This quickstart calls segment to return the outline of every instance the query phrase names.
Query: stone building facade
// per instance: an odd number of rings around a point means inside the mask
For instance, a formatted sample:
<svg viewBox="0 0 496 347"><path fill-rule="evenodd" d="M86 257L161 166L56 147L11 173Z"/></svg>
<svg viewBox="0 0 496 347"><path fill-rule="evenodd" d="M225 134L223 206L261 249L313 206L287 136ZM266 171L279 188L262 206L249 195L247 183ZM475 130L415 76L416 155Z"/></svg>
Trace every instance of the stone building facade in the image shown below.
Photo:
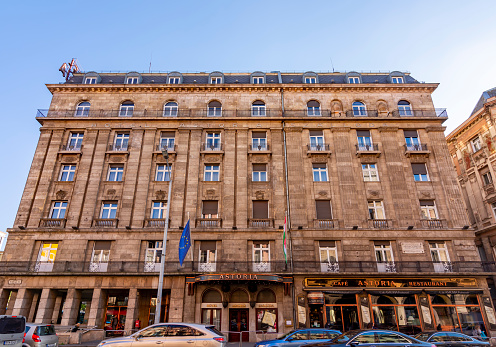
<svg viewBox="0 0 496 347"><path fill-rule="evenodd" d="M343 330L372 325L411 333L438 326L468 332L474 324L481 324L489 335L496 325L486 280L491 269L483 268L474 241L443 133L447 112L435 109L430 96L438 84L420 83L407 73L252 73L224 74L219 72L187 74L175 72L164 74L75 74L67 83L46 85L53 96L49 111L39 110L40 137L16 219L7 244L1 269L0 313L24 314L29 321L73 324L77 321L104 329L129 331L153 323L166 204L171 203L164 283L163 320L213 323L222 331L246 332L230 335L230 339L257 340L257 332L284 333L295 327L332 327ZM189 219L193 244L182 267L178 260L178 247L183 228ZM172 181L162 151L164 146L168 148ZM286 258L283 243L284 225L287 237ZM166 196L171 183L172 197Z"/></svg>
<svg viewBox="0 0 496 347"><path fill-rule="evenodd" d="M475 231L477 247L482 261L490 264L496 260L496 193L493 180L495 176L496 145L495 141L496 131L494 123L496 118L496 88L483 92L469 118L447 136L448 145L466 206L470 225ZM496 299L495 277L490 275L487 279L493 300Z"/></svg>

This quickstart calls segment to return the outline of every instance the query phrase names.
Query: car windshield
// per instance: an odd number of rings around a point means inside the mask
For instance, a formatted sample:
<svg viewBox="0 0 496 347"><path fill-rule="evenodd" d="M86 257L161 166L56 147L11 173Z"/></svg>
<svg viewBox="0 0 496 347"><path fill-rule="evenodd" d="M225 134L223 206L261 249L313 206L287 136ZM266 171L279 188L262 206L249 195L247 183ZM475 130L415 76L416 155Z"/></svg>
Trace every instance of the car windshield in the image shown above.
<svg viewBox="0 0 496 347"><path fill-rule="evenodd" d="M348 341L356 335L358 333L355 331L350 331L340 335L331 341L333 341L333 343L343 343Z"/></svg>
<svg viewBox="0 0 496 347"><path fill-rule="evenodd" d="M25 319L21 317L4 317L0 319L0 334L17 333L24 333L25 329Z"/></svg>
<svg viewBox="0 0 496 347"><path fill-rule="evenodd" d="M37 335L41 336L54 335L56 334L54 327L55 326L49 325L45 326L39 326L37 329Z"/></svg>
<svg viewBox="0 0 496 347"><path fill-rule="evenodd" d="M414 336L414 337L419 340L423 341L427 341L430 335L429 333L421 333Z"/></svg>
<svg viewBox="0 0 496 347"><path fill-rule="evenodd" d="M291 331L276 339L280 340L284 340L285 339L294 333L295 333L294 329L293 331Z"/></svg>

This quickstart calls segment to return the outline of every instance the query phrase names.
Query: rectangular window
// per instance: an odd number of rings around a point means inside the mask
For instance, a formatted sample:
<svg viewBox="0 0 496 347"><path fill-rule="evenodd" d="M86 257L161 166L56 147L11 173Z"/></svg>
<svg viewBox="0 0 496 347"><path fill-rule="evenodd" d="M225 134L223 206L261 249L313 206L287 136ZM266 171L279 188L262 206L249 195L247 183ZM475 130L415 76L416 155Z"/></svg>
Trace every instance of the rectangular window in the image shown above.
<svg viewBox="0 0 496 347"><path fill-rule="evenodd" d="M207 133L206 136L206 150L220 150L221 148L221 134L219 133Z"/></svg>
<svg viewBox="0 0 496 347"><path fill-rule="evenodd" d="M76 165L62 165L59 176L59 181L74 181L74 177L76 168Z"/></svg>
<svg viewBox="0 0 496 347"><path fill-rule="evenodd" d="M116 133L114 139L113 150L117 150L116 151L120 150L124 150L124 151L128 149L129 135L129 133Z"/></svg>
<svg viewBox="0 0 496 347"><path fill-rule="evenodd" d="M253 77L253 84L264 84L264 77Z"/></svg>
<svg viewBox="0 0 496 347"><path fill-rule="evenodd" d="M337 251L336 242L334 241L319 241L319 249L321 268L321 272L339 272L339 268Z"/></svg>
<svg viewBox="0 0 496 347"><path fill-rule="evenodd" d="M101 219L114 219L116 218L117 206L117 202L103 202L101 211L100 216Z"/></svg>
<svg viewBox="0 0 496 347"><path fill-rule="evenodd" d="M316 163L314 164L313 165L313 181L316 182L327 182L328 180L327 168L326 164L322 163Z"/></svg>
<svg viewBox="0 0 496 347"><path fill-rule="evenodd" d="M179 84L180 82L180 77L169 77L169 84Z"/></svg>
<svg viewBox="0 0 496 347"><path fill-rule="evenodd" d="M420 200L421 215L422 219L427 219L429 220L434 219L438 219L435 203L433 200Z"/></svg>
<svg viewBox="0 0 496 347"><path fill-rule="evenodd" d="M92 255L91 262L96 264L103 263L108 263L109 261L110 249L111 245L111 241L95 241ZM95 269L96 273L97 272L104 269ZM106 271L106 268L103 270Z"/></svg>
<svg viewBox="0 0 496 347"><path fill-rule="evenodd" d="M215 263L216 261L216 241L201 241L200 246L199 262L203 264Z"/></svg>
<svg viewBox="0 0 496 347"><path fill-rule="evenodd" d="M222 82L222 77L211 77L211 84L221 84Z"/></svg>
<svg viewBox="0 0 496 347"><path fill-rule="evenodd" d="M362 164L362 169L363 177L364 181L379 181L378 173L377 164Z"/></svg>
<svg viewBox="0 0 496 347"><path fill-rule="evenodd" d="M138 84L138 77L128 77L126 81L127 84Z"/></svg>
<svg viewBox="0 0 496 347"><path fill-rule="evenodd" d="M316 84L316 77L305 77L305 84Z"/></svg>
<svg viewBox="0 0 496 347"><path fill-rule="evenodd" d="M164 131L161 133L160 142L160 150L163 150L165 147L169 150L174 150L175 140L175 132L173 131Z"/></svg>
<svg viewBox="0 0 496 347"><path fill-rule="evenodd" d="M479 136L477 136L470 140L470 141L473 152L474 153L478 151L482 148L482 144Z"/></svg>
<svg viewBox="0 0 496 347"><path fill-rule="evenodd" d="M205 165L204 176L204 181L219 181L220 167L219 165Z"/></svg>
<svg viewBox="0 0 496 347"><path fill-rule="evenodd" d="M453 271L448 252L445 242L429 242L429 246L432 260L433 262L435 272L451 272Z"/></svg>
<svg viewBox="0 0 496 347"><path fill-rule="evenodd" d="M86 77L84 83L85 84L96 84L97 78L95 77Z"/></svg>
<svg viewBox="0 0 496 347"><path fill-rule="evenodd" d="M396 269L394 263L393 253L391 247L390 241L375 241L374 244L374 249L377 263L378 271L381 272L396 272Z"/></svg>
<svg viewBox="0 0 496 347"><path fill-rule="evenodd" d="M429 178L427 170L426 165L425 163L413 163L411 164L415 182L416 181L429 181Z"/></svg>
<svg viewBox="0 0 496 347"><path fill-rule="evenodd" d="M358 148L361 151L366 151L373 150L373 144L370 132L369 130L357 130L357 134Z"/></svg>
<svg viewBox="0 0 496 347"><path fill-rule="evenodd" d="M323 131L315 130L310 130L310 150L315 151L325 150L325 143L324 138Z"/></svg>
<svg viewBox="0 0 496 347"><path fill-rule="evenodd" d="M318 220L328 220L332 219L332 211L331 207L330 200L316 200L316 215Z"/></svg>
<svg viewBox="0 0 496 347"><path fill-rule="evenodd" d="M392 77L392 83L395 84L403 84L404 82L403 77L399 76L401 77Z"/></svg>
<svg viewBox="0 0 496 347"><path fill-rule="evenodd" d="M118 182L122 181L124 168L123 165L110 165L109 168L107 177L107 181L114 181Z"/></svg>
<svg viewBox="0 0 496 347"><path fill-rule="evenodd" d="M145 256L145 262L150 264L160 264L161 260L161 256L163 248L163 242L161 241L148 241Z"/></svg>
<svg viewBox="0 0 496 347"><path fill-rule="evenodd" d="M168 167L166 164L157 164L156 171L155 181L170 181L171 164L170 163Z"/></svg>
<svg viewBox="0 0 496 347"><path fill-rule="evenodd" d="M270 258L270 247L269 242L254 242L253 246L254 248L253 259L255 264L269 264Z"/></svg>
<svg viewBox="0 0 496 347"><path fill-rule="evenodd" d="M58 243L48 243L44 242L41 247L40 252L38 259L38 261L43 262L48 262L53 263L55 259L58 247Z"/></svg>
<svg viewBox="0 0 496 347"><path fill-rule="evenodd" d="M161 201L154 201L152 202L151 215L151 219L161 219L165 218L165 213L167 206L167 202Z"/></svg>
<svg viewBox="0 0 496 347"><path fill-rule="evenodd" d="M493 183L492 181L492 177L490 172L488 171L484 173L481 173L481 176L484 187L485 186Z"/></svg>
<svg viewBox="0 0 496 347"><path fill-rule="evenodd" d="M374 200L376 201L368 201L368 203L369 219L376 220L381 219L385 219L385 214L383 204L383 202L379 200Z"/></svg>
<svg viewBox="0 0 496 347"><path fill-rule="evenodd" d="M67 201L53 201L50 213L50 218L53 219L64 219L65 217L67 205Z"/></svg>
<svg viewBox="0 0 496 347"><path fill-rule="evenodd" d="M252 181L257 182L266 182L267 180L267 165L265 164L253 164Z"/></svg>
<svg viewBox="0 0 496 347"><path fill-rule="evenodd" d="M203 201L202 208L202 218L206 219L211 218L219 218L218 211L218 201L214 201L208 200L210 201Z"/></svg>
<svg viewBox="0 0 496 347"><path fill-rule="evenodd" d="M348 77L348 83L353 84L359 84L360 82L360 78L358 77Z"/></svg>
<svg viewBox="0 0 496 347"><path fill-rule="evenodd" d="M257 201L253 201L253 219L268 219L269 215L269 205L268 201L264 200L255 200Z"/></svg>
<svg viewBox="0 0 496 347"><path fill-rule="evenodd" d="M68 142L67 149L72 150L80 150L81 148L84 135L84 133L80 132L71 132L69 138Z"/></svg>
<svg viewBox="0 0 496 347"><path fill-rule="evenodd" d="M252 132L252 150L267 150L267 145L266 132L254 132L256 131Z"/></svg>
<svg viewBox="0 0 496 347"><path fill-rule="evenodd" d="M421 150L421 147L417 131L415 130L404 130L404 133L407 150L412 151L416 151Z"/></svg>

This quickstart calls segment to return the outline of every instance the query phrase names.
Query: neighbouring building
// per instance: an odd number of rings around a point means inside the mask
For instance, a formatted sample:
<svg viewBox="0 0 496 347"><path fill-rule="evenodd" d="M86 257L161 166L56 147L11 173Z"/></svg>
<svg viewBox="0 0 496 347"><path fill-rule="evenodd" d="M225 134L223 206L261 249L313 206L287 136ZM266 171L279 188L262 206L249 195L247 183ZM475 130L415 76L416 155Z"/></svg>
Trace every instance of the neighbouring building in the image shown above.
<svg viewBox="0 0 496 347"><path fill-rule="evenodd" d="M496 145L495 141L496 131L494 123L496 116L496 88L483 92L469 118L447 136L448 147L458 176L458 180L467 209L470 225L475 231L477 246L481 260L486 263L487 268L493 266L496 259L496 193L493 181L496 177L495 173L496 167ZM496 299L495 277L492 273L487 279L493 301Z"/></svg>
<svg viewBox="0 0 496 347"><path fill-rule="evenodd" d="M41 125L39 141L1 266L0 314L23 314L31 321L70 325L76 322L111 330L127 330L149 325L154 319L163 228L169 222L162 310L162 321L212 323L222 331L244 332L242 339L256 340L255 330L281 334L295 327L330 327L345 330L371 325L411 333L426 329L457 329L469 333L475 324L481 324L489 335L496 327L487 280L495 272L482 266L444 136L445 111L435 109L431 97L438 84L417 82L409 73L260 73L75 73L67 83L46 85L53 96L49 110L39 110L36 118ZM182 267L178 263L178 247L182 230L189 218L193 245ZM287 215L287 263L282 240ZM168 148L172 177L161 151ZM170 220L165 221L166 204L170 204ZM233 332L231 341L241 337Z"/></svg>

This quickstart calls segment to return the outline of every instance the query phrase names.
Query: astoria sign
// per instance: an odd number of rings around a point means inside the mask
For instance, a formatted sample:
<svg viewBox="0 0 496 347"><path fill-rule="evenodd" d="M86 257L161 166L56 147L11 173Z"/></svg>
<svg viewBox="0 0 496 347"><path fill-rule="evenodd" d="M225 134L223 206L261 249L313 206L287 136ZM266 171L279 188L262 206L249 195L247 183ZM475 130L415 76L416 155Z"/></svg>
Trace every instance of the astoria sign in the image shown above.
<svg viewBox="0 0 496 347"><path fill-rule="evenodd" d="M283 277L275 275L257 274L251 274L235 273L233 274L218 274L200 275L195 277L195 282L212 281L262 281L279 282L283 282Z"/></svg>

